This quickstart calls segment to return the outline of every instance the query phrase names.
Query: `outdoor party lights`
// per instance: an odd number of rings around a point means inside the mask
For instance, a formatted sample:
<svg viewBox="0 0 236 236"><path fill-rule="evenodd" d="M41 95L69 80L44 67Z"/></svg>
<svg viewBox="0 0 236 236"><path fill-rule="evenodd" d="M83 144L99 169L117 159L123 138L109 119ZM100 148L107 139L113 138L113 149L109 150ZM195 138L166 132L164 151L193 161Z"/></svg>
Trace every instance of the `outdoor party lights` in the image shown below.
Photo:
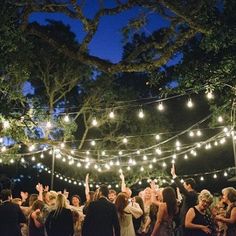
<svg viewBox="0 0 236 236"><path fill-rule="evenodd" d="M64 142L60 144L60 147L63 148L65 147L65 143Z"/></svg>
<svg viewBox="0 0 236 236"><path fill-rule="evenodd" d="M144 162L145 161L147 160L147 156L145 154L143 157Z"/></svg>
<svg viewBox="0 0 236 236"><path fill-rule="evenodd" d="M162 154L162 150L160 148L156 148L155 151L158 155L161 155Z"/></svg>
<svg viewBox="0 0 236 236"><path fill-rule="evenodd" d="M209 99L210 100L214 98L214 93L213 95L212 91L208 91L210 92L207 92L206 96L208 100Z"/></svg>
<svg viewBox="0 0 236 236"><path fill-rule="evenodd" d="M116 161L116 166L119 166L120 164L120 162L118 161Z"/></svg>
<svg viewBox="0 0 236 236"><path fill-rule="evenodd" d="M164 161L162 164L162 167L166 167L167 165Z"/></svg>
<svg viewBox="0 0 236 236"><path fill-rule="evenodd" d="M69 123L70 119L68 115L65 115L64 118L64 122Z"/></svg>
<svg viewBox="0 0 236 236"><path fill-rule="evenodd" d="M160 135L158 133L155 137L156 140L160 140Z"/></svg>
<svg viewBox="0 0 236 236"><path fill-rule="evenodd" d="M214 173L213 178L216 179L217 177L216 173L215 175Z"/></svg>
<svg viewBox="0 0 236 236"><path fill-rule="evenodd" d="M226 177L228 176L228 173L226 172L225 171L223 175Z"/></svg>
<svg viewBox="0 0 236 236"><path fill-rule="evenodd" d="M131 170L130 166L128 166L127 169L128 171Z"/></svg>
<svg viewBox="0 0 236 236"><path fill-rule="evenodd" d="M95 144L97 143L93 140L89 143L93 146L97 145Z"/></svg>
<svg viewBox="0 0 236 236"><path fill-rule="evenodd" d="M137 150L137 152L135 152L139 155L140 154L140 150Z"/></svg>
<svg viewBox="0 0 236 236"><path fill-rule="evenodd" d="M3 138L1 136L0 141L1 144L3 142Z"/></svg>
<svg viewBox="0 0 236 236"><path fill-rule="evenodd" d="M42 152L40 155L41 160L42 159L44 158L44 154Z"/></svg>
<svg viewBox="0 0 236 236"><path fill-rule="evenodd" d="M185 161L186 160L188 159L188 155L186 153L184 156Z"/></svg>
<svg viewBox="0 0 236 236"><path fill-rule="evenodd" d="M194 132L192 131L190 131L189 134L190 137L194 137Z"/></svg>
<svg viewBox="0 0 236 236"><path fill-rule="evenodd" d="M76 166L79 167L81 167L81 163L79 161Z"/></svg>
<svg viewBox="0 0 236 236"><path fill-rule="evenodd" d="M97 118L93 118L92 123L92 125L96 127L98 124L97 120L95 119Z"/></svg>
<svg viewBox="0 0 236 236"><path fill-rule="evenodd" d="M126 144L128 143L128 139L127 138L123 138L123 143Z"/></svg>
<svg viewBox="0 0 236 236"><path fill-rule="evenodd" d="M193 103L191 99L192 98L190 98L187 103L187 107L190 108L192 108L194 104Z"/></svg>
<svg viewBox="0 0 236 236"><path fill-rule="evenodd" d="M115 115L113 111L112 110L109 114L109 118L114 119L115 117Z"/></svg>
<svg viewBox="0 0 236 236"><path fill-rule="evenodd" d="M157 108L159 111L163 111L164 109L163 103L161 102L160 102L157 107Z"/></svg>
<svg viewBox="0 0 236 236"><path fill-rule="evenodd" d="M106 154L105 150L104 152L103 150L101 153L102 156L105 156Z"/></svg>
<svg viewBox="0 0 236 236"><path fill-rule="evenodd" d="M6 147L4 146L1 147L1 152L5 152L6 151Z"/></svg>
<svg viewBox="0 0 236 236"><path fill-rule="evenodd" d="M180 147L181 145L180 141L178 139L175 144L176 147Z"/></svg>
<svg viewBox="0 0 236 236"><path fill-rule="evenodd" d="M223 122L223 117L221 116L220 115L217 119L218 122L221 123Z"/></svg>
<svg viewBox="0 0 236 236"><path fill-rule="evenodd" d="M204 177L202 175L200 178L201 181L204 181Z"/></svg>
<svg viewBox="0 0 236 236"><path fill-rule="evenodd" d="M154 168L153 167L152 163L151 165L150 163L148 167L150 168L148 169L150 169Z"/></svg>
<svg viewBox="0 0 236 236"><path fill-rule="evenodd" d="M46 128L50 129L52 126L52 124L49 120L46 124Z"/></svg>
<svg viewBox="0 0 236 236"><path fill-rule="evenodd" d="M4 129L8 129L10 126L10 125L9 121L5 120L3 122L3 127Z"/></svg>
<svg viewBox="0 0 236 236"><path fill-rule="evenodd" d="M35 150L35 145L32 145L29 147L29 151L31 151Z"/></svg>
<svg viewBox="0 0 236 236"><path fill-rule="evenodd" d="M196 135L198 136L202 136L202 132L199 130L197 130Z"/></svg>
<svg viewBox="0 0 236 236"><path fill-rule="evenodd" d="M153 163L156 163L157 161L156 157L155 159L154 157L152 160Z"/></svg>
<svg viewBox="0 0 236 236"><path fill-rule="evenodd" d="M142 119L144 118L144 113L142 109L141 109L138 114L138 117Z"/></svg>
<svg viewBox="0 0 236 236"><path fill-rule="evenodd" d="M123 153L124 152L120 151L117 153L121 156Z"/></svg>
<svg viewBox="0 0 236 236"><path fill-rule="evenodd" d="M140 171L144 171L144 167L142 166L140 169Z"/></svg>

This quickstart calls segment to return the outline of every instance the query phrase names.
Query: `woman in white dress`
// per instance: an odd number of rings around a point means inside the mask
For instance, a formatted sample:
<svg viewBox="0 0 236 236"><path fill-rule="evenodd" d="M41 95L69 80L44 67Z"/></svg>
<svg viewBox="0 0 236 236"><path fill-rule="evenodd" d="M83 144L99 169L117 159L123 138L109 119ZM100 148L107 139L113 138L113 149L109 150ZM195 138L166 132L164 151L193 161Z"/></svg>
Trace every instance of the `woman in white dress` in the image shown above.
<svg viewBox="0 0 236 236"><path fill-rule="evenodd" d="M117 210L119 219L120 227L120 235L123 236L135 236L135 232L133 223L132 218L132 217L136 218L140 218L138 217L142 216L143 212L138 203L137 204L133 198L130 203L127 194L123 192L122 192L120 193L119 193L116 199L115 203Z"/></svg>

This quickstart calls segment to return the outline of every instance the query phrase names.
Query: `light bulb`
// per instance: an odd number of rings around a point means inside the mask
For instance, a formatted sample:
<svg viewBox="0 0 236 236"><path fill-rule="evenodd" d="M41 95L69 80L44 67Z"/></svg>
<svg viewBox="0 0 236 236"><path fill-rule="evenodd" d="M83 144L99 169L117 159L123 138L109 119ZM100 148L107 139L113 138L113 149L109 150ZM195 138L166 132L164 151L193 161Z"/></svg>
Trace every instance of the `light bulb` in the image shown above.
<svg viewBox="0 0 236 236"><path fill-rule="evenodd" d="M124 138L123 141L124 144L127 144L128 140L127 138Z"/></svg>
<svg viewBox="0 0 236 236"><path fill-rule="evenodd" d="M64 116L64 120L67 124L70 120L70 119L68 115L66 115Z"/></svg>
<svg viewBox="0 0 236 236"><path fill-rule="evenodd" d="M222 123L223 121L223 117L221 116L219 116L217 120L218 120L219 123Z"/></svg>
<svg viewBox="0 0 236 236"><path fill-rule="evenodd" d="M190 109L191 108L193 107L193 103L191 99L192 98L190 98L187 103L187 105Z"/></svg>
<svg viewBox="0 0 236 236"><path fill-rule="evenodd" d="M140 119L144 118L144 114L143 110L140 110L138 114L139 118L142 118Z"/></svg>
<svg viewBox="0 0 236 236"><path fill-rule="evenodd" d="M162 102L160 102L157 107L159 111L163 111L164 109L164 107Z"/></svg>
<svg viewBox="0 0 236 236"><path fill-rule="evenodd" d="M115 117L115 115L113 111L112 110L109 114L109 117L112 119L116 118Z"/></svg>
<svg viewBox="0 0 236 236"><path fill-rule="evenodd" d="M97 120L95 119L97 118L93 118L92 123L93 126L97 126L98 124Z"/></svg>
<svg viewBox="0 0 236 236"><path fill-rule="evenodd" d="M209 92L205 95L207 96L207 100L208 98L209 100L214 98L214 96L212 92Z"/></svg>

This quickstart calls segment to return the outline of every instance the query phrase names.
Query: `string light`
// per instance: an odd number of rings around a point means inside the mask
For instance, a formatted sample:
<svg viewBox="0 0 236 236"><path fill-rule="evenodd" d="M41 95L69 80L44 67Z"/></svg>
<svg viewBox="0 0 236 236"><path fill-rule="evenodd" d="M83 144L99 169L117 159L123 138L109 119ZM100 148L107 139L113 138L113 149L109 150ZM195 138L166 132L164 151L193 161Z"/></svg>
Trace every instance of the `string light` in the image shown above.
<svg viewBox="0 0 236 236"><path fill-rule="evenodd" d="M157 107L159 111L163 111L164 109L164 107L162 102L160 102Z"/></svg>
<svg viewBox="0 0 236 236"><path fill-rule="evenodd" d="M114 119L115 117L115 115L113 111L112 110L109 114L109 118Z"/></svg>
<svg viewBox="0 0 236 236"><path fill-rule="evenodd" d="M223 122L223 117L221 116L219 116L217 120L220 124L221 123Z"/></svg>
<svg viewBox="0 0 236 236"><path fill-rule="evenodd" d="M187 103L187 107L190 108L194 107L193 106L193 103L191 99L192 98L190 98Z"/></svg>
<svg viewBox="0 0 236 236"><path fill-rule="evenodd" d="M70 119L68 115L65 115L64 118L64 122L69 123L70 121Z"/></svg>
<svg viewBox="0 0 236 236"><path fill-rule="evenodd" d="M207 91L206 97L207 95L207 99L211 100L212 98L213 100L214 96L212 92L210 90L208 93Z"/></svg>
<svg viewBox="0 0 236 236"><path fill-rule="evenodd" d="M95 128L98 124L97 120L95 119L97 118L93 118L92 123L92 124Z"/></svg>
<svg viewBox="0 0 236 236"><path fill-rule="evenodd" d="M144 113L142 109L141 109L138 114L138 117L142 119L144 118Z"/></svg>

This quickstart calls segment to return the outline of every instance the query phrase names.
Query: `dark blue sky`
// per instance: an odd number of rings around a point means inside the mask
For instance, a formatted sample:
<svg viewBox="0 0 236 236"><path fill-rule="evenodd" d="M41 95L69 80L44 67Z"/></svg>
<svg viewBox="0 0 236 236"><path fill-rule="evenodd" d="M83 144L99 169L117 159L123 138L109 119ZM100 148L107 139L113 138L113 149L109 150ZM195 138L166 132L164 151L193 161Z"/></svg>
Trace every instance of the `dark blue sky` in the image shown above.
<svg viewBox="0 0 236 236"><path fill-rule="evenodd" d="M137 7L132 9L113 16L106 16L102 17L99 26L98 30L95 35L89 46L90 53L95 56L97 56L115 63L120 61L122 56L122 47L123 49L121 31L122 27L126 25L129 19L138 16L141 12L140 8ZM47 24L46 19L52 19L62 21L66 24L70 25L72 31L75 33L79 43L85 35L85 33L79 20L72 19L65 15L60 13L35 13L30 16L30 21L36 21L41 24ZM146 35L150 35L153 31L163 27L168 27L170 23L166 20L163 20L159 15L152 13L148 17L149 24L143 28L143 33L144 31ZM92 5L85 6L85 13L87 17L92 17L97 9L97 5L93 3L98 1L85 1ZM110 7L112 4L110 2Z"/></svg>

